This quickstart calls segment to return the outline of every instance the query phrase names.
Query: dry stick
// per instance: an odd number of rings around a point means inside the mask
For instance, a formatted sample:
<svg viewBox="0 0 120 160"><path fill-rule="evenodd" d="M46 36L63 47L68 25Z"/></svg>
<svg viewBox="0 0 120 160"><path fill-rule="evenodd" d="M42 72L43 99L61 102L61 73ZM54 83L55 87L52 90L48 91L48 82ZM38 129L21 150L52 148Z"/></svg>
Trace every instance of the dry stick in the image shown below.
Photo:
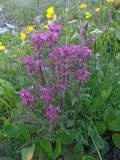
<svg viewBox="0 0 120 160"><path fill-rule="evenodd" d="M35 112L33 108L30 108L34 114L38 117L36 112Z"/></svg>

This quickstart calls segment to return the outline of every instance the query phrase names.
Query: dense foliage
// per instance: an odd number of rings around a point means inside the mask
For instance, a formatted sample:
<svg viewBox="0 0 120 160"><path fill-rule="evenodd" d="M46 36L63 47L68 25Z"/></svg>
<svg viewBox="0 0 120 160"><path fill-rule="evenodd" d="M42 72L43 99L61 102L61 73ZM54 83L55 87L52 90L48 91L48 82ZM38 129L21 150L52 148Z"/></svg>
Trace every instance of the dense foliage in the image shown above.
<svg viewBox="0 0 120 160"><path fill-rule="evenodd" d="M40 26L34 23L29 23L29 19L27 27L18 25L18 29L17 34L13 35L10 31L0 35L0 115L0 152L1 160L9 158L15 160L21 159L24 160L80 160L120 160L120 76L119 72L120 68L120 31L119 27L120 17L117 1L108 0L104 0L99 2L83 3L74 2L67 1L65 5L50 7L46 11L42 20L45 23Z"/></svg>

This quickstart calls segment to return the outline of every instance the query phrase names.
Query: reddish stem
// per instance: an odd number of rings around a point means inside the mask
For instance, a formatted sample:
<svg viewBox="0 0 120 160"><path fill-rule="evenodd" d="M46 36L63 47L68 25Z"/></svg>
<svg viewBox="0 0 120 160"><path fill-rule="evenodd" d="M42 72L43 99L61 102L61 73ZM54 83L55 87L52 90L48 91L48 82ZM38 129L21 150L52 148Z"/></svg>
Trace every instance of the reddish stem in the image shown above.
<svg viewBox="0 0 120 160"><path fill-rule="evenodd" d="M41 66L40 67L40 71L42 83L43 88L45 85L45 81L44 74L43 74Z"/></svg>

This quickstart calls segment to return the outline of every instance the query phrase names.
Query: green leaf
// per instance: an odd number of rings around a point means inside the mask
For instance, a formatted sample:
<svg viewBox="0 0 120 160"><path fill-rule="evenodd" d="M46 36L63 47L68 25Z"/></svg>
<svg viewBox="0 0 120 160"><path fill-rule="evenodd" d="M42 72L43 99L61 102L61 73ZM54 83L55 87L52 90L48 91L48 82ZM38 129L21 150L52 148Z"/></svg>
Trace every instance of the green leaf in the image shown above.
<svg viewBox="0 0 120 160"><path fill-rule="evenodd" d="M59 135L61 135L61 139L62 143L66 145L71 144L72 144L73 141L71 135L65 132L63 132Z"/></svg>
<svg viewBox="0 0 120 160"><path fill-rule="evenodd" d="M53 157L51 158L56 159L61 153L61 142L59 138L57 138L56 142L56 146L54 152L53 153Z"/></svg>
<svg viewBox="0 0 120 160"><path fill-rule="evenodd" d="M117 37L120 41L120 30L118 30L116 34Z"/></svg>
<svg viewBox="0 0 120 160"><path fill-rule="evenodd" d="M106 123L109 129L113 131L120 131L120 111L114 110L112 110L106 118Z"/></svg>
<svg viewBox="0 0 120 160"><path fill-rule="evenodd" d="M71 39L70 37L70 42L72 42L79 39L79 37L80 37L78 32L75 32L74 35L72 35Z"/></svg>
<svg viewBox="0 0 120 160"><path fill-rule="evenodd" d="M25 126L21 125L19 125L19 128L21 133L25 139L25 140L29 140L30 139L30 135L29 131Z"/></svg>
<svg viewBox="0 0 120 160"><path fill-rule="evenodd" d="M13 85L7 81L6 81L2 79L0 79L0 86L2 89L2 94L3 92L5 96L10 96L12 94L10 93L15 93L15 89Z"/></svg>
<svg viewBox="0 0 120 160"><path fill-rule="evenodd" d="M116 146L116 147L120 148L120 134L114 134L113 136L112 134L112 139L114 143Z"/></svg>
<svg viewBox="0 0 120 160"><path fill-rule="evenodd" d="M74 125L74 121L70 119L68 119L67 122L67 126L68 128L73 126Z"/></svg>
<svg viewBox="0 0 120 160"><path fill-rule="evenodd" d="M34 143L31 147L25 148L22 149L22 160L32 160L35 149L35 145Z"/></svg>
<svg viewBox="0 0 120 160"><path fill-rule="evenodd" d="M95 124L96 127L99 134L101 135L105 132L107 128L105 124L103 124L105 123L101 121L97 121Z"/></svg>
<svg viewBox="0 0 120 160"><path fill-rule="evenodd" d="M0 85L0 95L3 95L4 93L4 91L2 87Z"/></svg>
<svg viewBox="0 0 120 160"><path fill-rule="evenodd" d="M96 160L94 157L90 156L86 156L81 159L83 160Z"/></svg>
<svg viewBox="0 0 120 160"><path fill-rule="evenodd" d="M4 130L5 135L10 138L12 137L16 137L19 133L19 131L17 127L17 126L11 123L12 124L9 124L5 125L3 130Z"/></svg>
<svg viewBox="0 0 120 160"><path fill-rule="evenodd" d="M40 141L40 145L43 151L51 158L52 156L52 148L51 144L48 140L42 139Z"/></svg>
<svg viewBox="0 0 120 160"><path fill-rule="evenodd" d="M115 120L109 123L108 124L108 128L113 131L120 131L120 121Z"/></svg>
<svg viewBox="0 0 120 160"><path fill-rule="evenodd" d="M5 139L4 133L0 132L0 141L2 142L3 139Z"/></svg>
<svg viewBox="0 0 120 160"><path fill-rule="evenodd" d="M102 90L101 93L102 98L106 100L110 95L112 91L112 85L110 88Z"/></svg>

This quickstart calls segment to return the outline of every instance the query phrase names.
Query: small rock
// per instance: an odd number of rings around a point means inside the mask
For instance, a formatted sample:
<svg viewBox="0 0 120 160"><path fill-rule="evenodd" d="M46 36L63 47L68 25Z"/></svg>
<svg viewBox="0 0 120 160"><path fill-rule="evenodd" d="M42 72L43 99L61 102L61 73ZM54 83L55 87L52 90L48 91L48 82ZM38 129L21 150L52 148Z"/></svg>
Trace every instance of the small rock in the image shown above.
<svg viewBox="0 0 120 160"><path fill-rule="evenodd" d="M4 28L0 28L0 34L2 34L9 31L9 29L5 27Z"/></svg>
<svg viewBox="0 0 120 160"><path fill-rule="evenodd" d="M3 16L3 10L4 8L1 4L0 6L0 16Z"/></svg>
<svg viewBox="0 0 120 160"><path fill-rule="evenodd" d="M16 29L18 27L12 24L6 23L5 23L5 26L10 29Z"/></svg>
<svg viewBox="0 0 120 160"><path fill-rule="evenodd" d="M6 19L5 17L0 17L0 27L4 27Z"/></svg>

